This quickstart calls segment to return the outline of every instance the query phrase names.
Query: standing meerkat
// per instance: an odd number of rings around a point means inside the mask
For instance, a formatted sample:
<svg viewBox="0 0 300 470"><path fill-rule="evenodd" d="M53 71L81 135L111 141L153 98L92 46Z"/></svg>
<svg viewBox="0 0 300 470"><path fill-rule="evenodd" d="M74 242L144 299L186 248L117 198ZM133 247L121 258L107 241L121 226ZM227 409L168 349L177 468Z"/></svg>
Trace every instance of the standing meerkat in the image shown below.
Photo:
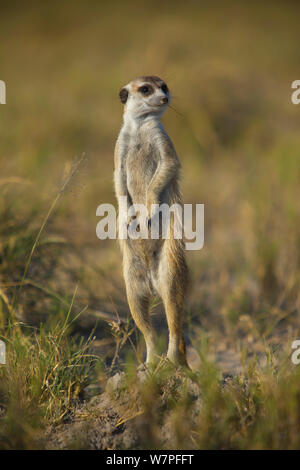
<svg viewBox="0 0 300 470"><path fill-rule="evenodd" d="M121 101L124 105L124 121L116 143L114 159L115 163L114 179L116 195L119 203L119 219L122 215L122 202L126 198L127 209L134 204L144 204L148 213L146 227L150 231L154 205L166 203L170 207L174 204L182 205L179 182L180 163L173 145L162 125L160 119L170 102L170 92L165 82L156 76L144 76L134 79L122 88L119 94ZM188 284L188 271L185 259L185 246L183 240L174 238L174 219L170 224L170 239L164 239L160 236L156 239L121 239L120 243L123 259L123 270L129 307L134 321L144 336L147 350L146 365L154 363L156 359L156 336L150 320L149 308L151 297L157 295L163 300L169 331L169 341L167 357L172 363L187 366L183 327L184 302Z"/></svg>

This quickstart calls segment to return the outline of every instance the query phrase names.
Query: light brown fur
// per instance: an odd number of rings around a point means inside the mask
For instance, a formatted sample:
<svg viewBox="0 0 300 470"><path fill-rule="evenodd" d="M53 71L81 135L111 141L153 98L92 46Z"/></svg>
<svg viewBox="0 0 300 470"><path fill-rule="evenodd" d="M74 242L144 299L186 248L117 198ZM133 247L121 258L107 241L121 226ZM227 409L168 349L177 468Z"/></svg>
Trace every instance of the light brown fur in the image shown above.
<svg viewBox="0 0 300 470"><path fill-rule="evenodd" d="M163 92L161 87L165 83L158 77L140 77L132 81L121 90L120 97L125 106L124 113L124 122L117 141L115 151L115 188L117 197L120 203L120 196L127 196L127 205L143 204L147 207L149 220L153 216L152 205L166 203L170 206L174 204L182 205L179 183L180 163L172 143L159 121L167 106L166 100L170 100L169 90ZM174 219L171 218L171 239L130 239L120 241L123 258L123 271L128 301L133 319L145 338L147 349L147 364L155 362L156 358L155 333L150 320L149 307L151 298L155 295L161 296L165 309L169 331L168 359L176 364L187 365L183 329L184 302L188 283L188 271L185 259L185 248L182 240L174 238ZM149 96L144 96L140 90L143 85L154 90Z"/></svg>

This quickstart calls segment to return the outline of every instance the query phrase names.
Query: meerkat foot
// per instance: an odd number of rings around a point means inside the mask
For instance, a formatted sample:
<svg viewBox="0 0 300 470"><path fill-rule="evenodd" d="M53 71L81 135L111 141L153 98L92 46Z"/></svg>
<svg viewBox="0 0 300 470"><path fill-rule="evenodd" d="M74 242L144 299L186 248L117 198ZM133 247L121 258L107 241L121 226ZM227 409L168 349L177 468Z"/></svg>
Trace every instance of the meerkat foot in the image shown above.
<svg viewBox="0 0 300 470"><path fill-rule="evenodd" d="M170 347L167 354L167 359L176 366L180 366L184 367L189 368L186 357L186 354L176 348L177 349Z"/></svg>
<svg viewBox="0 0 300 470"><path fill-rule="evenodd" d="M137 367L137 371L140 372L144 372L148 370L148 367L146 363L142 363Z"/></svg>
<svg viewBox="0 0 300 470"><path fill-rule="evenodd" d="M168 353L167 358L173 365L177 366L181 366L187 368L189 368L187 361L185 356L179 355L173 356L175 355L169 355Z"/></svg>
<svg viewBox="0 0 300 470"><path fill-rule="evenodd" d="M155 370L157 366L157 361L151 361L153 362L148 362L142 363L137 367L137 371L140 372L151 372Z"/></svg>

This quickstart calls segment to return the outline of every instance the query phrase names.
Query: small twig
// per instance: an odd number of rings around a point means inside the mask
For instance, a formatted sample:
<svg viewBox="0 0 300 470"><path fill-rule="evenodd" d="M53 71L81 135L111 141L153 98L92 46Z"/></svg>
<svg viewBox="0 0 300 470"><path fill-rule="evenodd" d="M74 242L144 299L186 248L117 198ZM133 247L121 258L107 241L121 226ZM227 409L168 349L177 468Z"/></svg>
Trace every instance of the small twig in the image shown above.
<svg viewBox="0 0 300 470"><path fill-rule="evenodd" d="M15 310L17 307L22 289L33 255L38 244L41 236L49 219L53 213L56 207L62 196L66 190L72 179L77 172L81 164L85 158L85 155L82 155L81 159L75 164L67 177L64 181L60 189L52 203L46 215L38 232L32 247L25 266L23 274L17 294L14 299L12 308L11 319L14 320L15 314Z"/></svg>

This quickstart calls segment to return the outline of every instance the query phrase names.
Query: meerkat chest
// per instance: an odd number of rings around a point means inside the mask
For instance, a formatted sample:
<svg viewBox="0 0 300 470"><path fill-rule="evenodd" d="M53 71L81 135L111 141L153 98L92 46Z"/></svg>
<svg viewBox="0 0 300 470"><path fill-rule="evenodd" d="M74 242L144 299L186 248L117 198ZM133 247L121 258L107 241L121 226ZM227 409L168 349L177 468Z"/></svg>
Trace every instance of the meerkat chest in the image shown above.
<svg viewBox="0 0 300 470"><path fill-rule="evenodd" d="M156 170L159 160L159 154L150 141L144 141L140 138L136 138L131 140L131 145L129 146L126 161L127 183L128 189L130 193L135 200L140 199L139 196L143 199L146 189L152 178Z"/></svg>

